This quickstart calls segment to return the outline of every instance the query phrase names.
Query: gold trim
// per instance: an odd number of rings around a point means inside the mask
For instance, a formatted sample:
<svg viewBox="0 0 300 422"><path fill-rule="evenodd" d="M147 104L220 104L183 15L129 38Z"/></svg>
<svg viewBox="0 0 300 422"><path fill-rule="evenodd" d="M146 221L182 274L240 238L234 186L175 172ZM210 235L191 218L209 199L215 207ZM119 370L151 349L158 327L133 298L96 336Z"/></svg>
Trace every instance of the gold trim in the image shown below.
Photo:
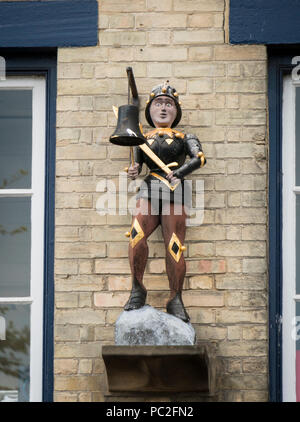
<svg viewBox="0 0 300 422"><path fill-rule="evenodd" d="M173 233L168 246L168 250L171 255L176 262L178 263L181 257L183 251L186 250L186 247L182 245L179 239L176 235L177 234ZM177 245L178 249L177 253L175 253L172 249L174 243Z"/></svg>
<svg viewBox="0 0 300 422"><path fill-rule="evenodd" d="M173 137L174 134L176 138L178 138L183 139L185 135L183 133L171 128L156 128L152 130L144 135L146 138L150 138L160 132L164 135L168 135L169 138Z"/></svg>
<svg viewBox="0 0 300 422"><path fill-rule="evenodd" d="M200 157L201 165L200 167L203 167L205 163L205 156L203 152L202 151L198 153L197 156L199 159Z"/></svg>
<svg viewBox="0 0 300 422"><path fill-rule="evenodd" d="M168 144L169 145L173 142L173 138L166 138L165 140Z"/></svg>
<svg viewBox="0 0 300 422"><path fill-rule="evenodd" d="M176 185L172 185L162 176L157 174L157 173L152 172L149 174L157 178L167 185L171 191L174 191L181 182L176 183Z"/></svg>
<svg viewBox="0 0 300 422"><path fill-rule="evenodd" d="M137 219L138 218L135 218L131 227L130 232L130 239L129 239L131 247L134 248L137 243L144 237L144 233ZM135 237L133 239L132 236L132 232L133 228L135 229L137 233Z"/></svg>
<svg viewBox="0 0 300 422"><path fill-rule="evenodd" d="M167 89L169 85L169 80L168 80L164 82L162 89L162 93L166 93L167 91Z"/></svg>
<svg viewBox="0 0 300 422"><path fill-rule="evenodd" d="M173 162L168 164L167 165L168 169L169 168L178 166L178 163L177 162Z"/></svg>
<svg viewBox="0 0 300 422"><path fill-rule="evenodd" d="M173 129L173 133L174 133L176 138L184 139L185 136L184 133L178 131Z"/></svg>
<svg viewBox="0 0 300 422"><path fill-rule="evenodd" d="M142 134L144 135L143 131L143 127L141 123L139 123L139 127Z"/></svg>
<svg viewBox="0 0 300 422"><path fill-rule="evenodd" d="M148 139L147 140L147 141L149 144L151 146L155 140L156 139L150 138Z"/></svg>

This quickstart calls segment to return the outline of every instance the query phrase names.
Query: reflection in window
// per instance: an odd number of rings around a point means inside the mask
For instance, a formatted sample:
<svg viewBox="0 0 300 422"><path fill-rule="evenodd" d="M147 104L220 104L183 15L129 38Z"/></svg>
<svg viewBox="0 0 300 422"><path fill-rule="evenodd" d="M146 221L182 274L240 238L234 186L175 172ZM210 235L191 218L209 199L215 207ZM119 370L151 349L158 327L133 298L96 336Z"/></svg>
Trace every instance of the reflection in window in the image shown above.
<svg viewBox="0 0 300 422"><path fill-rule="evenodd" d="M300 403L300 302L296 302L296 334L296 384L296 401Z"/></svg>
<svg viewBox="0 0 300 422"><path fill-rule="evenodd" d="M30 295L30 275L31 231L31 197L19 197L5 197L0 199L0 248L1 252L0 257L0 297L17 297Z"/></svg>
<svg viewBox="0 0 300 422"><path fill-rule="evenodd" d="M300 195L296 195L296 294L300 294Z"/></svg>
<svg viewBox="0 0 300 422"><path fill-rule="evenodd" d="M6 325L5 340L0 340L0 401L14 401L25 402L29 401L30 360L29 354L30 342L30 305L16 304L18 305L9 304L7 305L0 305L0 317L5 319Z"/></svg>

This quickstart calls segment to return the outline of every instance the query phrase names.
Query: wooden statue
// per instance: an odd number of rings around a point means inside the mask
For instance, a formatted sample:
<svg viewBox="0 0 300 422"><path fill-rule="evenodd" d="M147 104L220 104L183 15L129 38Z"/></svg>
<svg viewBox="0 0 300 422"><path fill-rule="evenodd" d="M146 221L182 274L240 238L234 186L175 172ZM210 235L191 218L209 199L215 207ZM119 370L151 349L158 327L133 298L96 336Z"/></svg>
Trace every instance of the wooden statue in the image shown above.
<svg viewBox="0 0 300 422"><path fill-rule="evenodd" d="M181 119L182 112L177 92L168 81L152 89L147 103L145 113L147 121L154 129L143 135L145 139L136 143L134 147L134 160L128 170L128 176L132 179L136 179L141 171L144 164L148 167L149 171L137 195L136 213L133 217L131 229L127 234L129 238L129 258L132 275L132 289L129 299L124 308L127 311L137 309L145 305L147 292L143 282L143 278L148 256L148 250L147 239L156 228L161 225L166 252L166 269L169 281L170 291L170 297L166 307L167 312L187 322L189 321L189 316L186 311L182 299L182 291L186 270L186 266L183 253L185 249L184 243L186 228L186 216L184 207L191 199L191 193L184 185L184 177L204 165L206 161L199 140L195 135L183 133L174 129ZM185 162L188 155L190 160Z"/></svg>

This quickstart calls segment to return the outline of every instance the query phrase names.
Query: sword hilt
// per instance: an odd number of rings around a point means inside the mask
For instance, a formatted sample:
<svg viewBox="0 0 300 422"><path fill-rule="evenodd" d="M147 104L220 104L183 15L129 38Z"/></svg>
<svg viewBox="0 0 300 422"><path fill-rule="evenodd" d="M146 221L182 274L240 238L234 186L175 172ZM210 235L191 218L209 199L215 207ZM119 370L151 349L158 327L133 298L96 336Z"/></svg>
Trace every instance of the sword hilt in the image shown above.
<svg viewBox="0 0 300 422"><path fill-rule="evenodd" d="M166 165L162 167L162 169L167 175L171 173L173 171L169 168L172 167L178 166L178 163L176 162L171 162L173 163L166 164Z"/></svg>

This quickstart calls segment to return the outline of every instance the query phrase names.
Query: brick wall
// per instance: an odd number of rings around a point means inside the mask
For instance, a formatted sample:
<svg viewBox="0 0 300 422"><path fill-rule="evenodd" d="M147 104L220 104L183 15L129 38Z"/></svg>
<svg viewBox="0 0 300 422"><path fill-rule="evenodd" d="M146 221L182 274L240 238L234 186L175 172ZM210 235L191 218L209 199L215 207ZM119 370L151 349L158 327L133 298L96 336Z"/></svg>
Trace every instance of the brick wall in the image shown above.
<svg viewBox="0 0 300 422"><path fill-rule="evenodd" d="M108 138L117 124L111 108L127 103L126 65L133 66L142 106L141 120L146 129L144 107L147 95L152 87L166 79L178 90L183 110L183 118L178 128L197 135L201 141L208 160L207 165L189 178L205 180L205 212L203 225L187 229L186 246L187 273L183 298L199 341L209 341L216 349L220 367L218 382L218 401L264 401L268 399L267 280L266 235L267 231L267 160L266 51L264 46L232 46L228 44L228 4L221 0L101 0L99 4L99 43L97 47L59 49L58 58L56 219L55 397L55 401L103 401L107 392L105 369L101 356L101 345L113 343L115 321L128 297L131 286L127 254L128 242L124 234L130 228L131 215L99 215L96 210L97 201L102 194L96 191L99 181L109 179L118 184L119 173L128 163L128 148L109 145ZM146 268L145 283L149 291L148 303L163 311L169 294L164 264L164 248L160 231L151 236L149 261ZM164 395L161 399L167 401L175 398ZM197 401L197 395L184 398ZM152 400L151 395L141 399Z"/></svg>

